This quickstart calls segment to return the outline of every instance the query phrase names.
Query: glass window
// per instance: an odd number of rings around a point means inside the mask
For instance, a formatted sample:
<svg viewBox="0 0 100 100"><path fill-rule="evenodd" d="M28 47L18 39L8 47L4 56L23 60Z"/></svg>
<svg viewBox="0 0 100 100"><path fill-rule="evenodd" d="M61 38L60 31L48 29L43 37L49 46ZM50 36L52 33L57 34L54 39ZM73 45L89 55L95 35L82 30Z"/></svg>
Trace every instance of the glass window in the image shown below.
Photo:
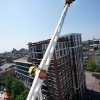
<svg viewBox="0 0 100 100"><path fill-rule="evenodd" d="M54 66L54 63L50 63L50 66Z"/></svg>
<svg viewBox="0 0 100 100"><path fill-rule="evenodd" d="M61 85L63 81L62 82L62 77L60 80Z"/></svg>
<svg viewBox="0 0 100 100"><path fill-rule="evenodd" d="M70 41L70 36L68 36L68 41Z"/></svg>
<svg viewBox="0 0 100 100"><path fill-rule="evenodd" d="M52 71L53 69L54 71L54 67L50 67Z"/></svg>
<svg viewBox="0 0 100 100"><path fill-rule="evenodd" d="M59 46L57 42L56 46L56 50L58 50Z"/></svg>
<svg viewBox="0 0 100 100"><path fill-rule="evenodd" d="M59 58L59 51L56 51L56 57Z"/></svg>
<svg viewBox="0 0 100 100"><path fill-rule="evenodd" d="M57 90L56 92L55 90L55 95L58 96Z"/></svg>
<svg viewBox="0 0 100 100"><path fill-rule="evenodd" d="M60 50L62 47L60 42L59 45Z"/></svg>
<svg viewBox="0 0 100 100"><path fill-rule="evenodd" d="M65 43L63 41L62 45L63 43L63 48L65 48Z"/></svg>
<svg viewBox="0 0 100 100"><path fill-rule="evenodd" d="M33 48L33 53L35 50L35 45Z"/></svg>
<svg viewBox="0 0 100 100"><path fill-rule="evenodd" d="M49 83L51 83L51 80L48 80Z"/></svg>
<svg viewBox="0 0 100 100"><path fill-rule="evenodd" d="M62 50L60 50L60 51L60 55L62 58L63 54Z"/></svg>
<svg viewBox="0 0 100 100"><path fill-rule="evenodd" d="M42 47L43 52L47 51L46 50L46 44L43 44Z"/></svg>
<svg viewBox="0 0 100 100"><path fill-rule="evenodd" d="M32 52L32 48L30 46L29 51L30 52Z"/></svg>
<svg viewBox="0 0 100 100"><path fill-rule="evenodd" d="M64 52L64 57L66 54L65 49L63 50Z"/></svg>
<svg viewBox="0 0 100 100"><path fill-rule="evenodd" d="M61 72L59 72L59 76L61 76Z"/></svg>
<svg viewBox="0 0 100 100"><path fill-rule="evenodd" d="M54 59L53 61L52 59L50 63L54 63Z"/></svg>
<svg viewBox="0 0 100 100"><path fill-rule="evenodd" d="M34 56L34 53L32 54L33 56L32 58L36 58Z"/></svg>
<svg viewBox="0 0 100 100"><path fill-rule="evenodd" d="M66 49L66 55L68 55L68 49Z"/></svg>
<svg viewBox="0 0 100 100"><path fill-rule="evenodd" d="M48 46L48 44L46 44L46 49Z"/></svg>
<svg viewBox="0 0 100 100"><path fill-rule="evenodd" d="M55 95L56 100L59 100L58 96L56 97Z"/></svg>
<svg viewBox="0 0 100 100"><path fill-rule="evenodd" d="M65 41L66 49L68 47L68 43L66 42Z"/></svg>

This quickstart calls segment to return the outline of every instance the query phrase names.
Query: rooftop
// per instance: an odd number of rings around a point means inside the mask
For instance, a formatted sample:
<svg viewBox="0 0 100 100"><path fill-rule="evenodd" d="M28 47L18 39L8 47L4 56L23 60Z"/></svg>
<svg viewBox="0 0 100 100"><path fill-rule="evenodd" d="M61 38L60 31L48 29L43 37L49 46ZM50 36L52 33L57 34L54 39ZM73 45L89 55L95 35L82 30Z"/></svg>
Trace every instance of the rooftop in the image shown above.
<svg viewBox="0 0 100 100"><path fill-rule="evenodd" d="M33 63L29 62L25 59L16 59L18 60L14 60L14 62L20 62L32 64Z"/></svg>
<svg viewBox="0 0 100 100"><path fill-rule="evenodd" d="M64 39L65 38L66 40L66 36L75 35L81 35L81 33L69 33L71 34L67 34L59 36L59 40L62 39ZM50 42L51 39L46 39L48 40L44 40L37 42L32 43L30 42L28 43L29 47L31 45L42 43L46 42Z"/></svg>
<svg viewBox="0 0 100 100"><path fill-rule="evenodd" d="M8 69L14 65L14 63L7 63L1 66L0 67L1 70L4 71Z"/></svg>

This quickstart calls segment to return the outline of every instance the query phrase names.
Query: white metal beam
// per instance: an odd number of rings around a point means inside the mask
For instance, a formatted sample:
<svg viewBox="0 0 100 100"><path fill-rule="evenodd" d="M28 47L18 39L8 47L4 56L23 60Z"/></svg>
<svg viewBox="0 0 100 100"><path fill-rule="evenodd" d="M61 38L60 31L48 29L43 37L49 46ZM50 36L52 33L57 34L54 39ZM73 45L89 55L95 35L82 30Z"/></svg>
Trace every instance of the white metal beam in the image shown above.
<svg viewBox="0 0 100 100"><path fill-rule="evenodd" d="M36 71L36 75L33 82L32 86L28 95L27 100L36 100L36 96L38 95L39 90L41 87L43 83L43 80L40 80L38 76L39 76L40 70L43 69L47 71L48 71L48 68L53 54L57 41L59 37L60 32L65 18L67 11L67 10L69 6L67 3L66 6L65 6L60 18L60 19L55 30L50 42L47 49L45 54L39 66L39 70Z"/></svg>

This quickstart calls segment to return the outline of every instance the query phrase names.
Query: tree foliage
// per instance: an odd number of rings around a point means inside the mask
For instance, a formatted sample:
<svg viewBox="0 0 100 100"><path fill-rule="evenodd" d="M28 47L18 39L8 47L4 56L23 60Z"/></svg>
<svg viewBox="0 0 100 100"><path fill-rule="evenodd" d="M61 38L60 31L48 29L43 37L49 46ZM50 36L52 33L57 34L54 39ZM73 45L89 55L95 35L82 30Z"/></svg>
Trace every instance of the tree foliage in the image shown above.
<svg viewBox="0 0 100 100"><path fill-rule="evenodd" d="M15 78L9 75L7 75L5 81L4 81L6 89L6 90L10 95L11 93L11 87L14 79Z"/></svg>
<svg viewBox="0 0 100 100"><path fill-rule="evenodd" d="M29 92L26 88L21 94L16 97L16 100L26 100L28 92Z"/></svg>
<svg viewBox="0 0 100 100"><path fill-rule="evenodd" d="M99 68L98 67L92 59L89 59L87 65L87 70L94 72L98 72L99 70Z"/></svg>
<svg viewBox="0 0 100 100"><path fill-rule="evenodd" d="M8 75L5 80L4 83L5 81L5 85L6 89L10 96L9 100L26 100L26 98L28 94L28 90L27 90L22 82L9 75Z"/></svg>
<svg viewBox="0 0 100 100"><path fill-rule="evenodd" d="M14 100L15 100L16 96L21 94L24 90L25 89L24 84L16 79L14 79L11 87L12 92L11 97L13 97Z"/></svg>

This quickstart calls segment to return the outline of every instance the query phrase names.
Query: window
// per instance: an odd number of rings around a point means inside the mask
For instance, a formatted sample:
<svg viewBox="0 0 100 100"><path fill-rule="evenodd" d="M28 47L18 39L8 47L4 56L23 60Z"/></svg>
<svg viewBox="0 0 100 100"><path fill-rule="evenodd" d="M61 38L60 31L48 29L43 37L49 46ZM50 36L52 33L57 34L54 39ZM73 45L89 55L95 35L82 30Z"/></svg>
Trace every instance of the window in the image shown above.
<svg viewBox="0 0 100 100"><path fill-rule="evenodd" d="M66 55L68 55L68 49L66 49Z"/></svg>
<svg viewBox="0 0 100 100"><path fill-rule="evenodd" d="M60 59L57 59L57 64L60 65L61 63L60 64Z"/></svg>
<svg viewBox="0 0 100 100"><path fill-rule="evenodd" d="M56 46L56 50L58 50L59 46L57 42Z"/></svg>
<svg viewBox="0 0 100 100"><path fill-rule="evenodd" d="M33 57L33 53L31 56L31 60Z"/></svg>
<svg viewBox="0 0 100 100"><path fill-rule="evenodd" d="M55 95L56 100L59 100L58 96L56 97Z"/></svg>
<svg viewBox="0 0 100 100"><path fill-rule="evenodd" d="M61 76L61 72L59 72L59 76Z"/></svg>
<svg viewBox="0 0 100 100"><path fill-rule="evenodd" d="M65 49L62 51L64 51L64 55L66 55Z"/></svg>
<svg viewBox="0 0 100 100"><path fill-rule="evenodd" d="M33 46L33 53L35 50L35 46Z"/></svg>
<svg viewBox="0 0 100 100"><path fill-rule="evenodd" d="M62 47L60 42L59 45L60 50Z"/></svg>
<svg viewBox="0 0 100 100"><path fill-rule="evenodd" d="M54 68L52 67L50 67L52 72L54 72Z"/></svg>
<svg viewBox="0 0 100 100"><path fill-rule="evenodd" d="M51 80L48 80L49 83L51 83Z"/></svg>
<svg viewBox="0 0 100 100"><path fill-rule="evenodd" d="M45 53L46 49L46 44L43 44L42 47L42 49Z"/></svg>
<svg viewBox="0 0 100 100"><path fill-rule="evenodd" d="M61 77L60 81L61 85L63 83L62 79Z"/></svg>
<svg viewBox="0 0 100 100"><path fill-rule="evenodd" d="M63 43L63 48L65 48L65 43L63 41L62 45Z"/></svg>
<svg viewBox="0 0 100 100"><path fill-rule="evenodd" d="M59 58L59 51L56 51L56 57Z"/></svg>
<svg viewBox="0 0 100 100"><path fill-rule="evenodd" d="M66 42L65 41L66 49L68 47L68 43Z"/></svg>
<svg viewBox="0 0 100 100"><path fill-rule="evenodd" d="M29 51L30 52L32 52L32 48L30 46Z"/></svg>
<svg viewBox="0 0 100 100"><path fill-rule="evenodd" d="M50 63L50 66L54 66L54 63Z"/></svg>
<svg viewBox="0 0 100 100"><path fill-rule="evenodd" d="M68 36L68 41L70 41L70 36Z"/></svg>
<svg viewBox="0 0 100 100"><path fill-rule="evenodd" d="M53 61L52 59L50 63L54 63L54 59Z"/></svg>
<svg viewBox="0 0 100 100"><path fill-rule="evenodd" d="M60 51L60 55L62 58L63 54L62 50L60 50Z"/></svg>
<svg viewBox="0 0 100 100"><path fill-rule="evenodd" d="M48 46L48 44L46 44L46 49Z"/></svg>

